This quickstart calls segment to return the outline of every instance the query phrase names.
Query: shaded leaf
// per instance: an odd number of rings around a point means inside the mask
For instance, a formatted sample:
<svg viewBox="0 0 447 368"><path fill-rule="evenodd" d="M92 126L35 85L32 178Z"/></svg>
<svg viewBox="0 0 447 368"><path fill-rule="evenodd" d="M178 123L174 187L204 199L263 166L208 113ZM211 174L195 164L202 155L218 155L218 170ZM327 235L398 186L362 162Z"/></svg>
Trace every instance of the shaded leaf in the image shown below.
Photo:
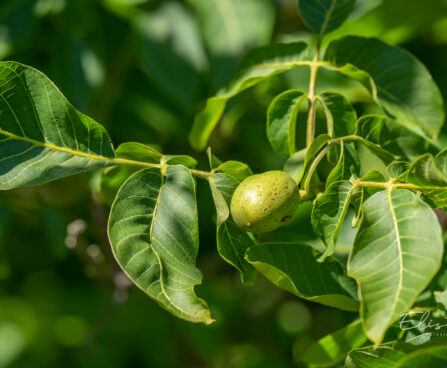
<svg viewBox="0 0 447 368"><path fill-rule="evenodd" d="M304 175L305 171L305 159L307 151L307 148L305 148L295 153L288 159L284 165L284 171L295 180L298 186L299 185Z"/></svg>
<svg viewBox="0 0 447 368"><path fill-rule="evenodd" d="M311 30L322 35L331 31L337 28L348 18L355 6L356 0L321 0L317 1L313 0L298 0L298 5L299 11L307 27Z"/></svg>
<svg viewBox="0 0 447 368"><path fill-rule="evenodd" d="M256 269L276 285L290 292L299 297L343 310L355 311L359 308L356 299L356 289L352 279L346 276L343 265L334 258L328 258L326 262L320 263L315 260L316 252L312 247L306 245L294 243L262 243L247 250L246 259L254 265Z"/></svg>
<svg viewBox="0 0 447 368"><path fill-rule="evenodd" d="M213 322L206 303L195 295L194 286L201 283L202 275L195 265L199 244L197 211L194 180L186 167L178 165L168 167L164 178L158 169L146 169L133 174L121 187L113 204L110 215L108 229L109 238L115 258L123 270L134 283L164 308L176 316L192 322L202 322L208 324Z"/></svg>
<svg viewBox="0 0 447 368"><path fill-rule="evenodd" d="M11 189L16 187L41 184L74 174L93 170L113 164L114 153L110 138L105 129L90 118L76 110L45 75L34 69L15 62L0 62L0 189Z"/></svg>
<svg viewBox="0 0 447 368"><path fill-rule="evenodd" d="M432 138L437 138L444 120L443 100L439 90L425 66L411 54L401 48L388 45L377 39L354 36L348 36L331 42L326 52L325 59L338 67L337 71L360 81L371 93L373 98L390 114L402 123L417 131L422 131Z"/></svg>
<svg viewBox="0 0 447 368"><path fill-rule="evenodd" d="M348 274L356 279L358 284L361 302L361 315L367 336L373 342L380 344L388 327L413 304L419 294L429 283L439 268L442 259L443 245L441 230L435 214L432 209L412 192L400 189L392 191L388 190L376 193L363 203L364 217L357 235L348 263Z"/></svg>
<svg viewBox="0 0 447 368"><path fill-rule="evenodd" d="M296 150L296 126L298 113L302 103L308 99L307 95L297 90L288 90L275 97L275 98L270 105L267 114L267 136L271 145L275 152L283 156L288 157L294 154Z"/></svg>
<svg viewBox="0 0 447 368"><path fill-rule="evenodd" d="M386 171L389 178L398 179L404 178L406 175L410 167L410 164L406 162L402 161L393 161L392 163L387 166Z"/></svg>
<svg viewBox="0 0 447 368"><path fill-rule="evenodd" d="M342 142L340 146L341 148L340 157L338 163L330 173L327 179L326 185L329 186L331 183L342 180L347 180L351 178L352 174L358 176L360 172L360 160L354 146L350 143Z"/></svg>
<svg viewBox="0 0 447 368"><path fill-rule="evenodd" d="M191 144L195 149L200 150L204 148L211 133L221 117L224 111L227 101L232 97L262 81L272 76L303 65L309 64L303 60L307 53L307 45L301 42L288 44L277 44L268 46L254 50L245 57L239 69L227 86L218 91L217 95L208 99L206 106L201 112L196 115L193 127L190 133L189 138Z"/></svg>

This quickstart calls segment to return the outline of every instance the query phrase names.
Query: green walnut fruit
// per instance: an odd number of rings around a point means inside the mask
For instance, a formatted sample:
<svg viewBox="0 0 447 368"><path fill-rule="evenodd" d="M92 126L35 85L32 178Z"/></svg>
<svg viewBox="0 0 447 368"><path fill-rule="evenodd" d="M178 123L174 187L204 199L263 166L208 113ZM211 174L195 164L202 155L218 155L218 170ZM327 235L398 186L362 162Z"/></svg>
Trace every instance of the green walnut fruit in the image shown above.
<svg viewBox="0 0 447 368"><path fill-rule="evenodd" d="M295 182L289 175L282 171L271 171L260 174L251 176L242 181L236 189L231 200L231 211L233 219L237 225L253 233L266 233L274 230L279 227L282 223L292 218L299 204L300 199L298 187Z"/></svg>

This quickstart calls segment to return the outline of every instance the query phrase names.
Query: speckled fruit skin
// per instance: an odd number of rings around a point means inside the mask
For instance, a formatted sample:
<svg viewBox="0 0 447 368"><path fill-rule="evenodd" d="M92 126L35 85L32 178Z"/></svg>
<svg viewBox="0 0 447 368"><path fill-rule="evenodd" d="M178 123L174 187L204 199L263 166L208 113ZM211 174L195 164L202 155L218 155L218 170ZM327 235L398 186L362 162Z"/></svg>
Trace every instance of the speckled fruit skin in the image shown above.
<svg viewBox="0 0 447 368"><path fill-rule="evenodd" d="M289 175L282 171L275 170L251 176L242 181L235 190L231 202L231 211L233 219L237 225L244 228L248 231L255 233L265 233L273 231L277 228L284 222L290 219L294 214L299 205L300 198L298 188L295 182Z"/></svg>

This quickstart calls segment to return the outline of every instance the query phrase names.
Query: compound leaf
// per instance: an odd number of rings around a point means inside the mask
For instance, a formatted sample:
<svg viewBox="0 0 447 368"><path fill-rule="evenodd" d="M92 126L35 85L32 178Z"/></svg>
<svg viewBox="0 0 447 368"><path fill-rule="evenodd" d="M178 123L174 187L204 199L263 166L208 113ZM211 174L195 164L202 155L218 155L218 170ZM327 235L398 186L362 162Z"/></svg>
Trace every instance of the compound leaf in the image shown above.
<svg viewBox="0 0 447 368"><path fill-rule="evenodd" d="M190 133L189 138L192 147L198 150L204 149L209 137L222 115L224 111L227 101L232 97L262 81L272 76L303 65L309 65L303 60L307 53L307 44L300 42L287 44L277 44L264 47L254 50L247 55L242 62L240 67L228 85L218 91L217 95L208 99L205 108L196 115L193 127Z"/></svg>
<svg viewBox="0 0 447 368"><path fill-rule="evenodd" d="M358 231L348 263L348 274L356 279L359 289L361 304L361 315L366 333L369 339L377 344L381 342L388 327L414 303L419 294L429 283L439 268L442 260L443 246L441 229L433 210L412 192L407 190L400 189L382 191L373 195L362 204L363 220Z"/></svg>
<svg viewBox="0 0 447 368"><path fill-rule="evenodd" d="M4 190L24 186L41 184L74 174L93 170L113 164L114 153L110 138L105 129L90 118L76 110L66 99L52 82L42 73L30 67L14 62L0 62L0 189Z"/></svg>
<svg viewBox="0 0 447 368"><path fill-rule="evenodd" d="M176 316L192 322L200 322L208 324L213 322L206 303L195 295L194 286L201 283L202 275L195 265L199 245L195 182L188 169L183 166L169 166L164 177L158 168L146 169L133 174L121 187L112 206L109 220L108 233L114 256L123 270L134 283L164 308Z"/></svg>

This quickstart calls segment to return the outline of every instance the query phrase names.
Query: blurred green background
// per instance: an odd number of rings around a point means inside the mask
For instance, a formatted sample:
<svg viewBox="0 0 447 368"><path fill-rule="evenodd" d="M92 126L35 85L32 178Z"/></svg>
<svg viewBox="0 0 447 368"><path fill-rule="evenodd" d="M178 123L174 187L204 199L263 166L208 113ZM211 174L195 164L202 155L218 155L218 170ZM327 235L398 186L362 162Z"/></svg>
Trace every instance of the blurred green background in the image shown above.
<svg viewBox="0 0 447 368"><path fill-rule="evenodd" d="M216 255L215 218L210 192L205 183L198 182L201 250L197 264L204 274L203 284L197 288L198 294L207 300L217 322L208 327L184 322L171 316L140 291L130 286L113 261L106 235L108 208L98 191L98 174L76 176L45 185L0 193L0 367L163 367L274 368L300 366L299 356L315 340L353 320L355 315L299 300L275 287L260 276L251 287L241 285L239 274ZM200 168L207 169L205 154L191 152L187 139L194 115L211 95L228 80L243 55L252 48L279 41L312 40L298 14L295 0L0 0L0 60L14 60L33 66L49 76L76 108L92 117L107 128L115 145L127 141L137 141L151 144L168 154L190 154L198 158ZM447 97L447 0L359 0L354 13L343 27L329 35L328 40L346 34L376 36L392 44L399 44L415 54L431 71L443 94ZM210 142L214 153L222 159L245 161L256 172L282 167L283 160L274 154L265 137L265 111L272 98L286 88L307 89L308 70L299 69L260 85L233 100ZM320 73L318 90L337 90L347 94L361 113L368 98L360 86L337 75ZM309 220L310 205L303 205L293 222L271 238L314 240ZM346 226L340 240L350 246L354 232Z"/></svg>

